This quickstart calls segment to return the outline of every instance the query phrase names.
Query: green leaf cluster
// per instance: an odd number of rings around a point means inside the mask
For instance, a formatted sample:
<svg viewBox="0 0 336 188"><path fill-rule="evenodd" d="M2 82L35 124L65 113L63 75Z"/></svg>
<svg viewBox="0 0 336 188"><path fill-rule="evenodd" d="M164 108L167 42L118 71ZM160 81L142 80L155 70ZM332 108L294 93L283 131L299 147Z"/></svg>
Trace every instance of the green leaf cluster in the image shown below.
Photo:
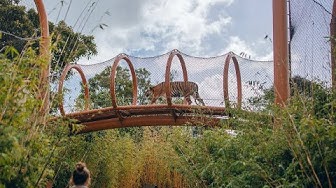
<svg viewBox="0 0 336 188"><path fill-rule="evenodd" d="M189 174L190 182L197 182L197 179L201 180L203 185L199 187L332 187L336 186L336 173L335 169L336 153L335 147L336 141L334 114L332 110L322 115L315 111L316 107L316 101L312 101L311 98L303 98L302 95L294 94L286 108L279 108L275 106L271 107L272 114L272 118L254 113L250 115L238 111L232 112L233 116L227 121L223 122L223 127L214 129L205 130L201 136L195 138L185 135L174 138L175 147L181 158L184 158L189 164L182 169L182 171ZM330 109L335 109L335 96L330 102L319 103L325 108ZM237 135L228 134L227 129L236 131ZM323 92L330 92L326 90Z"/></svg>
<svg viewBox="0 0 336 188"><path fill-rule="evenodd" d="M35 51L31 48L27 48L21 55L14 47L7 47L0 56L0 151L0 187L45 187L46 184L54 174L53 168L53 163L61 148L59 144L65 142L66 138L66 131L65 126L58 126L64 122L59 122L56 126L51 123L47 125L42 123L46 117L41 117L40 110L43 102L39 99L40 72L40 68L45 63L37 57ZM54 125L49 128L48 125ZM10 55L10 59L6 58Z"/></svg>
<svg viewBox="0 0 336 188"><path fill-rule="evenodd" d="M26 10L26 7L17 4L19 0L14 1L6 0L0 0L0 30L4 31L0 40L0 49L1 49L7 46L12 46L20 52L24 51L26 45L29 45L35 49L35 52L38 52L39 44L40 28L38 15L34 9ZM51 75L59 76L64 67L68 63L75 62L84 57L90 58L92 56L97 54L97 51L93 36L81 34L80 32L76 32L73 28L67 25L63 20L58 23L49 22L49 28L51 35L51 41L52 45L51 50L52 55L51 64Z"/></svg>
<svg viewBox="0 0 336 188"><path fill-rule="evenodd" d="M165 131L160 132L154 131L149 128L145 128L143 139L139 141L135 141L130 134L121 135L117 130L111 130L84 135L77 135L71 138L72 140L68 146L65 154L60 163L58 175L55 179L54 187L65 187L68 182L66 181L73 169L74 161L85 161L92 174L92 180L91 187L143 187L146 185L156 185L159 187L186 187L187 184L184 179L182 174L176 170L184 163L175 152L170 142L165 139L166 136Z"/></svg>

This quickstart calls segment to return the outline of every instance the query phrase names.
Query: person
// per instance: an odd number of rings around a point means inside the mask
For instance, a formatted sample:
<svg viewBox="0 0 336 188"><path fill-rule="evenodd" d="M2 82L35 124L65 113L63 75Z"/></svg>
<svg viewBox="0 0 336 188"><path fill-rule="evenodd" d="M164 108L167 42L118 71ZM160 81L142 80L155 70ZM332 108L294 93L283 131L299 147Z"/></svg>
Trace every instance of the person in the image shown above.
<svg viewBox="0 0 336 188"><path fill-rule="evenodd" d="M71 188L88 188L88 185L89 187L91 181L90 172L86 166L86 164L82 162L78 162L76 165L75 169L72 174L70 181Z"/></svg>

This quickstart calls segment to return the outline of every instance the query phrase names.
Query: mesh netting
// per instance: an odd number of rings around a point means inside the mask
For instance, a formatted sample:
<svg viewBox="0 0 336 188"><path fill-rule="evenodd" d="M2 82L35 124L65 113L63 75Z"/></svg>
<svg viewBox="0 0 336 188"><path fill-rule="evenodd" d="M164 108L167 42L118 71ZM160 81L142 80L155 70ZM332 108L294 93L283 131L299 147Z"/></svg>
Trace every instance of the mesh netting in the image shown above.
<svg viewBox="0 0 336 188"><path fill-rule="evenodd" d="M197 83L200 96L204 101L207 106L225 106L223 92L223 73L225 61L228 54L215 57L204 58L191 56L181 53L186 65L188 80ZM246 109L250 109L254 107L249 103L249 99L263 95L263 90L269 88L273 85L273 62L269 61L256 61L243 58L234 54L238 61L241 75L242 85L242 106ZM146 70L149 74L148 79L150 83L147 85L142 85L138 82L138 99L137 104L149 104L150 102L144 94L149 87L165 81L165 74L167 62L170 52L159 56L143 58L128 56L134 67L137 73L138 81L141 74L136 70ZM75 105L75 101L81 93L81 79L79 75L75 70L70 79L66 80L64 87L71 90L64 97L64 102L67 106L68 112L76 109ZM103 75L104 70L108 72L105 76L110 74L110 69L116 57L98 64L88 65L80 65L89 83L92 84L92 80L98 78ZM231 58L228 76L228 85L229 97L232 105L236 105L238 96L236 71ZM171 68L171 81L183 81L183 73L180 62L177 56L174 56ZM132 101L132 95L125 95L124 90L127 88L121 85L128 83L117 83L116 90L118 105L129 105ZM110 104L111 99L109 95L109 91L102 97L96 97L100 100L95 102L101 105L93 105L97 108L105 107L105 105ZM126 69L128 80L131 80L131 75L126 61L122 59L118 65L123 69L117 69L117 72ZM104 90L109 90L108 83L105 83L105 88L99 88L99 91L95 91L90 84L90 95ZM174 98L175 103L184 98ZM165 103L165 99L161 99L161 103ZM196 104L192 98L192 105ZM111 80L106 79L107 82Z"/></svg>
<svg viewBox="0 0 336 188"><path fill-rule="evenodd" d="M290 38L290 48L291 78L298 75L304 78L321 81L326 84L327 88L331 86L331 71L330 24L332 13L333 0L289 0ZM202 98L207 106L225 106L223 92L223 72L225 60L228 54L215 57L204 58L191 56L182 54L186 64L189 80L198 84L200 97ZM257 107L249 101L252 98L263 96L265 89L271 88L273 84L273 62L269 61L256 61L236 56L238 60L242 79L242 105L244 109L256 109ZM169 53L158 56L142 58L138 57L128 56L137 71L138 75L142 75L148 83L141 83L138 86L138 105L151 103L144 94L149 87L165 81L165 71ZM110 106L111 102L111 98L109 95L109 79L101 79L105 76L110 74L110 68L116 58L113 58L107 61L98 64L88 65L80 65L83 70L87 80L89 80L90 95L95 95L95 101L91 101L90 105L94 108L101 108ZM80 99L83 94L83 90L80 76L77 71L72 70L69 79L65 80L64 85L65 91L64 102L67 112L77 111L83 106ZM129 91L123 91L129 89L129 82L120 82L117 87L118 105L127 105L131 104L132 98L132 94L124 94L133 92ZM233 64L231 64L228 75L229 79L229 92L230 100L233 104L237 102L237 80L235 70ZM183 81L183 76L182 69L177 57L174 57L171 69L171 81ZM123 72L127 81L131 80L130 73L126 62L123 59L119 64L121 68L118 72ZM104 81L101 83L93 82L94 79ZM33 3L25 3L30 7L34 7ZM160 99L157 103L165 103L164 99ZM178 102L182 98L178 98L173 101ZM53 82L53 90L57 90L55 86ZM55 7L62 6L59 2ZM53 8L48 14L57 9ZM61 12L60 8L57 15Z"/></svg>
<svg viewBox="0 0 336 188"><path fill-rule="evenodd" d="M327 86L331 86L331 74L330 37L330 25L332 13L333 0L290 0L290 19L291 59L292 77L298 75L307 79L320 81L325 83Z"/></svg>

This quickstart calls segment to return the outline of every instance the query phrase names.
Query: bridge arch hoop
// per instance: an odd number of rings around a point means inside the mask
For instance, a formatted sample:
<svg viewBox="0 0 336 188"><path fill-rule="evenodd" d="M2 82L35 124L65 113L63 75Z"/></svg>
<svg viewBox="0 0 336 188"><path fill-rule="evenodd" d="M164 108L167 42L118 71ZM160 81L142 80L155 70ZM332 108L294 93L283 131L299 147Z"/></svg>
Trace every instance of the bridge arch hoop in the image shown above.
<svg viewBox="0 0 336 188"><path fill-rule="evenodd" d="M89 90L86 78L80 66L76 64L67 64L67 65L62 72L59 82L58 88L58 92L59 96L62 96L62 100L59 105L60 112L64 117L65 113L63 102L63 84L67 74L71 69L73 69L77 70L81 77L83 83L84 89L85 108L85 110L89 110Z"/></svg>
<svg viewBox="0 0 336 188"><path fill-rule="evenodd" d="M130 69L132 78L132 92L133 96L132 105L136 105L137 101L137 80L134 67L127 55L122 53L117 56L112 66L110 78L110 94L113 108L117 108L117 103L115 87L115 82L117 67L120 61L120 60L124 59L127 63Z"/></svg>
<svg viewBox="0 0 336 188"><path fill-rule="evenodd" d="M185 62L180 52L176 49L175 49L171 51L167 61L166 67L165 78L165 84L166 92L167 104L168 106L172 106L172 101L170 83L170 79L171 67L172 61L175 56L177 56L180 62L182 68L183 74L183 78L185 83L189 82L188 81L188 76L186 67ZM184 100L184 104L186 104L186 100Z"/></svg>
<svg viewBox="0 0 336 188"><path fill-rule="evenodd" d="M228 109L230 106L229 96L228 87L228 81L229 65L232 58L232 60L234 64L237 82L237 94L238 92L237 101L237 105L238 109L240 109L242 104L242 92L241 75L240 70L237 58L236 58L232 52L229 52L229 53L226 58L224 66L223 77L223 90L225 105Z"/></svg>

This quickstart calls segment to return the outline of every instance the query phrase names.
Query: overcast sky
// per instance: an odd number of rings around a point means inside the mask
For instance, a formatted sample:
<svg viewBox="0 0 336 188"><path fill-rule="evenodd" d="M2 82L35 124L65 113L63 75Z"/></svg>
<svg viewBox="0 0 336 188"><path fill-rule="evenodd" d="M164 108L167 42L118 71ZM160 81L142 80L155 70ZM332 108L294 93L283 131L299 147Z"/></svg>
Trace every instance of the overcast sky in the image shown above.
<svg viewBox="0 0 336 188"><path fill-rule="evenodd" d="M49 20L56 22L63 19L77 31L89 34L94 35L98 48L98 55L92 58L89 62L96 63L101 62L111 58L122 52L130 55L143 57L159 55L167 52L173 49L177 49L189 55L207 57L226 53L232 51L238 54L242 52L251 56L251 59L264 60L272 60L272 44L270 40L264 39L266 35L272 37L272 0L266 0L148 0L62 0L44 0ZM103 24L104 30L98 26Z"/></svg>

